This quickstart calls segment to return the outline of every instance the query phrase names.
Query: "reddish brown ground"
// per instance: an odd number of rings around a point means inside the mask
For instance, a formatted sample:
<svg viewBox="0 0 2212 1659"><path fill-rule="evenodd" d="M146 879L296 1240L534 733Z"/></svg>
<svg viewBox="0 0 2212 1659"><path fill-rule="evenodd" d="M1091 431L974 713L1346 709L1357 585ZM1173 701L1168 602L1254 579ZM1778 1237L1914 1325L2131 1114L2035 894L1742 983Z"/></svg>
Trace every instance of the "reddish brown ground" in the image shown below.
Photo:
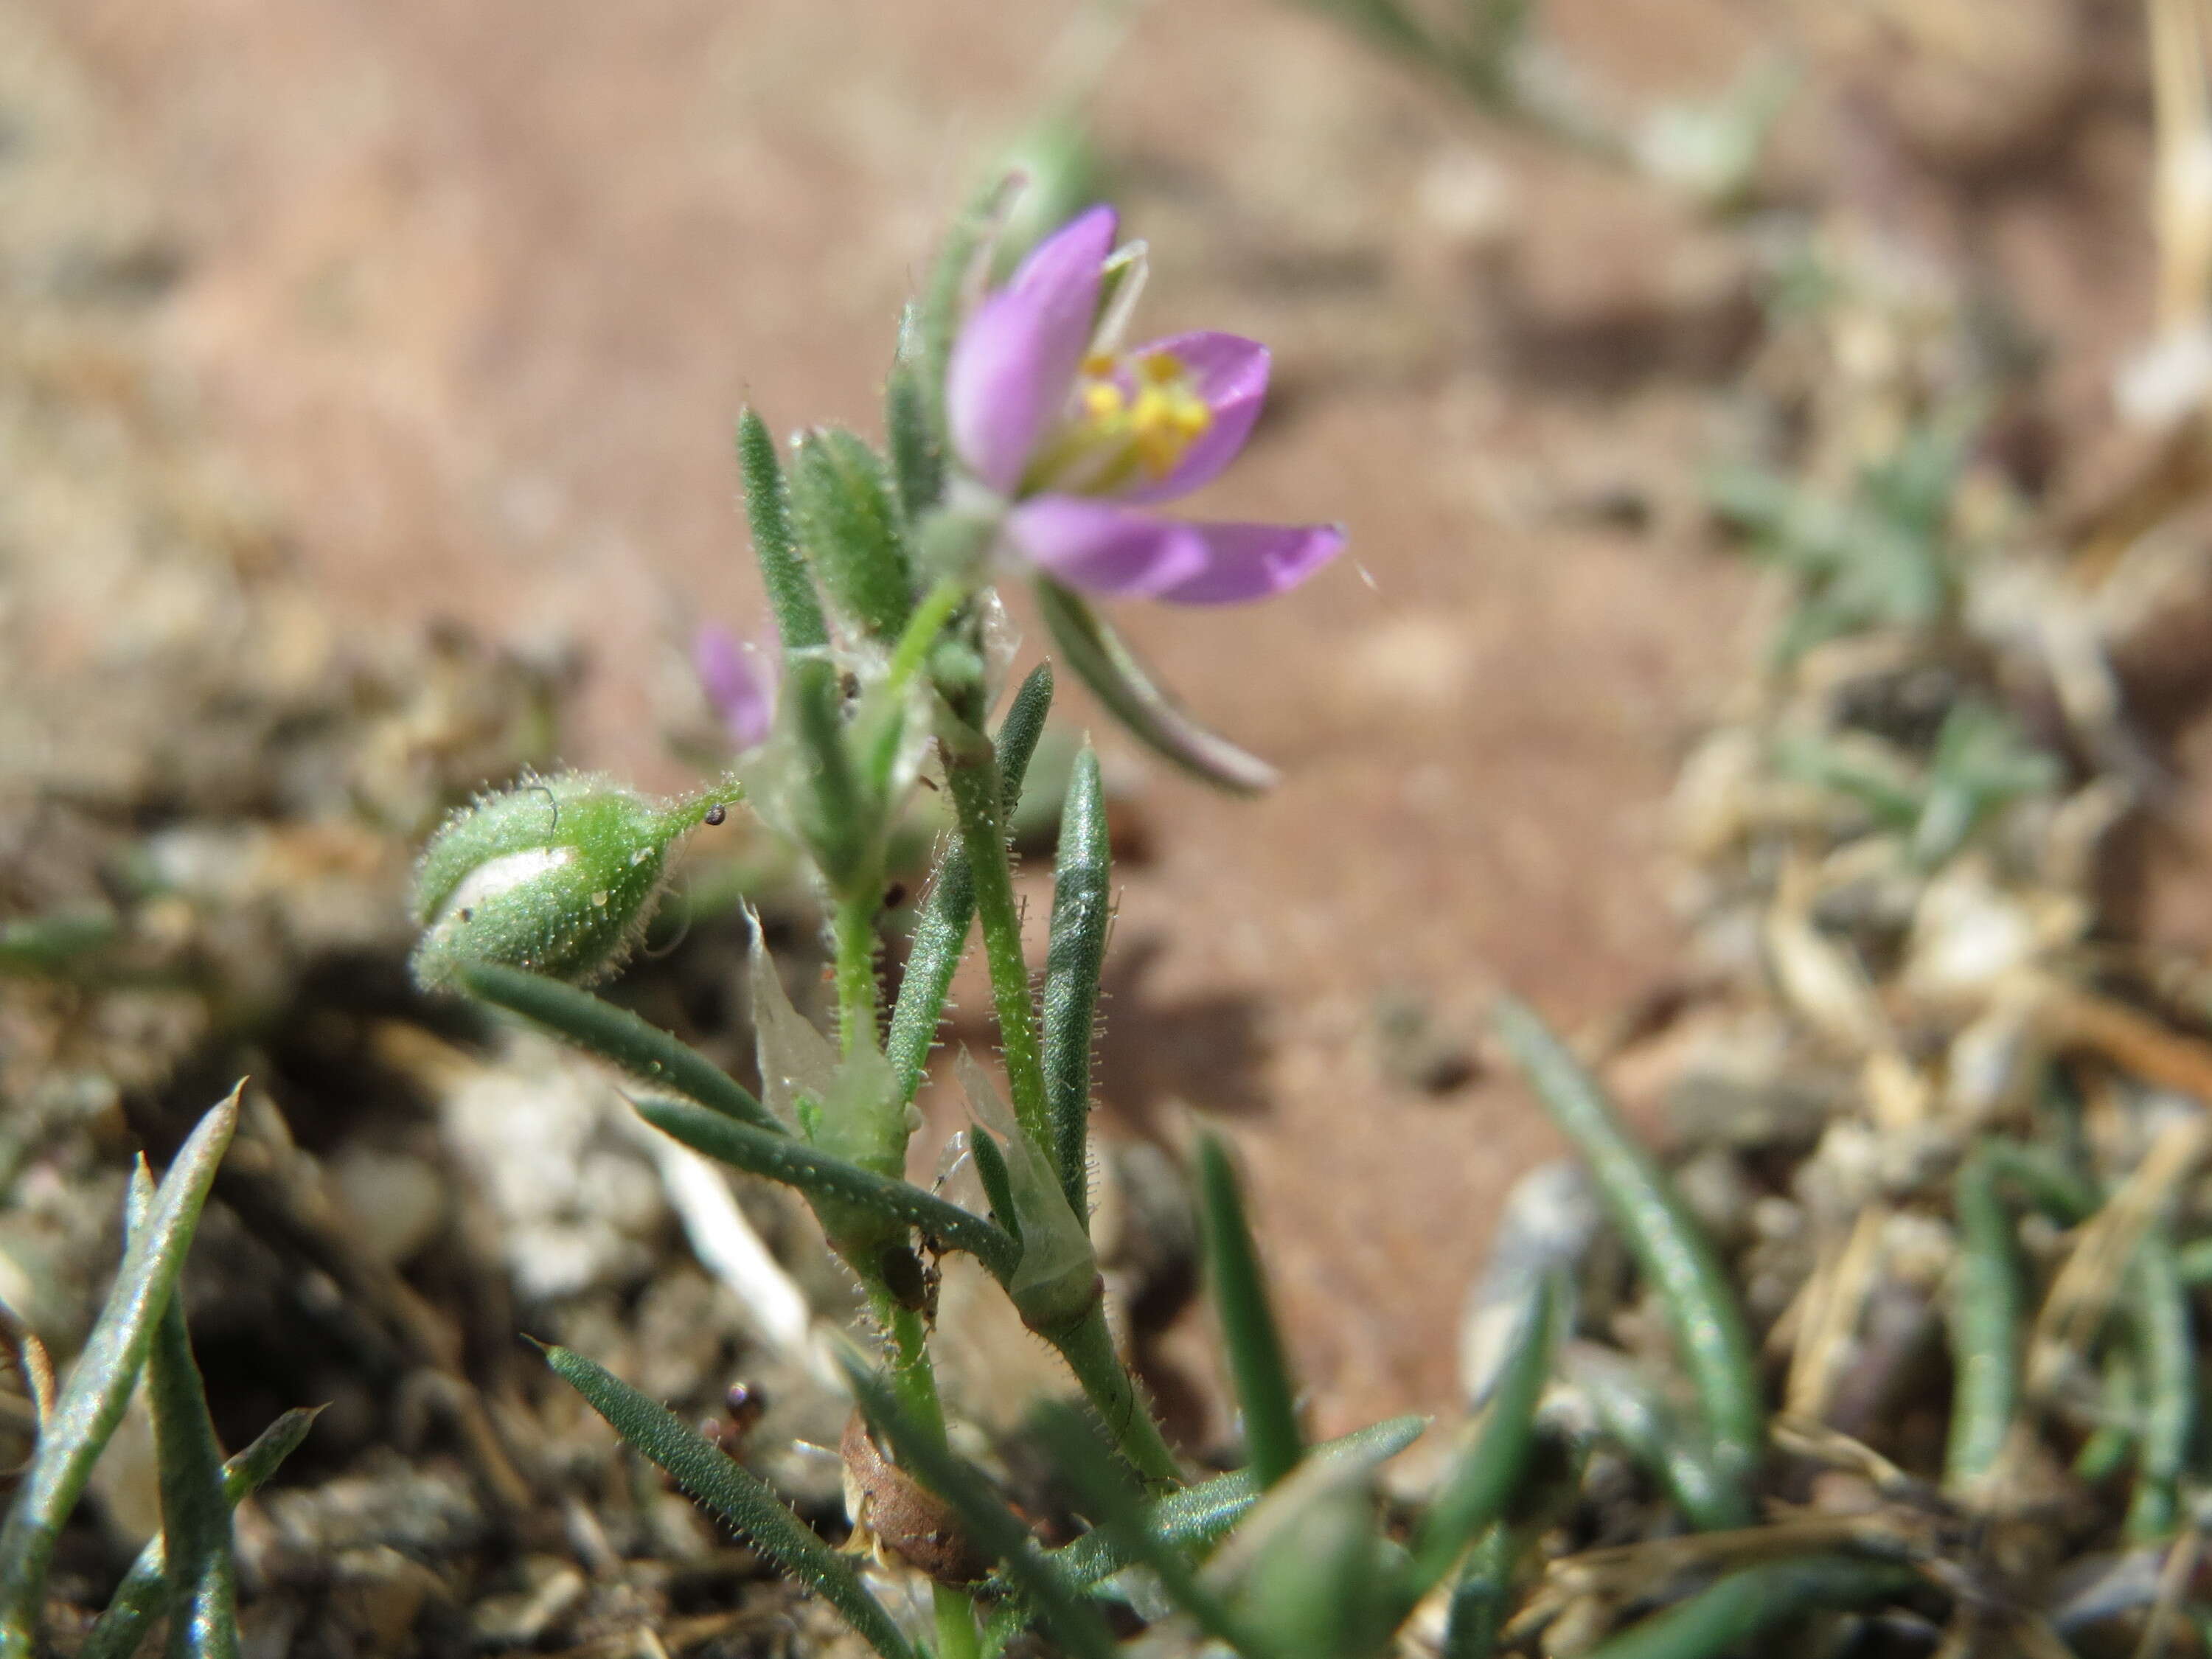
<svg viewBox="0 0 2212 1659"><path fill-rule="evenodd" d="M1099 136L1133 228L1154 242L1151 317L1263 333L1279 354L1279 414L1213 509L1348 520L1356 556L1286 601L1234 615L1130 611L1128 628L1200 710L1286 768L1287 785L1260 805L1224 800L1154 771L1142 795L1155 856L1126 872L1106 1067L1109 1105L1154 1122L1173 1101L1235 1116L1321 1427L1449 1398L1452 1326L1505 1184L1554 1143L1516 1088L1493 1079L1440 1103L1384 1080L1372 1040L1377 994L1408 988L1468 1033L1490 988L1510 984L1570 1024L1612 1011L1670 966L1660 811L1683 744L1749 657L1747 579L1705 547L1692 503L1712 380L1729 367L1729 251L1644 189L1482 129L1464 109L1314 20L1263 0L1196 0L1143 11L1097 105ZM896 307L981 155L1036 108L1066 7L769 0L43 0L112 100L121 130L183 228L190 263L167 324L218 426L343 605L363 619L458 615L500 636L585 636L596 669L580 758L665 780L646 695L672 617L756 614L726 439L745 398L781 426L832 416L868 425ZM2096 229L1999 207L1985 252L2058 311L2092 291L2107 348L2142 318L2141 125L2117 120L2089 191ZM1559 30L1589 69L1623 88L1711 88L1735 71L1763 10L1592 0L1564 9ZM1504 234L1519 273L1482 276L1440 199L1488 165L1514 186ZM1641 497L1649 526L1624 529L1589 509L1606 495Z"/></svg>

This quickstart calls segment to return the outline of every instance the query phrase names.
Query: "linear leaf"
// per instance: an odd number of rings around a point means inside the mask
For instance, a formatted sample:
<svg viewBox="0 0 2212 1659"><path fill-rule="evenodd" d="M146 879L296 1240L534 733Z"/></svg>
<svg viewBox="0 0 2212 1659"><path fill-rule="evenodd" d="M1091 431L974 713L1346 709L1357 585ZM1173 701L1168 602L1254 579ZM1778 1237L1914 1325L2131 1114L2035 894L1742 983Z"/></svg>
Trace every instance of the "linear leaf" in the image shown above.
<svg viewBox="0 0 2212 1659"><path fill-rule="evenodd" d="M1603 1091L1533 1011L1510 997L1500 997L1493 1012L1494 1023L1541 1103L1588 1162L1605 1206L1667 1312L1683 1363L1695 1387L1723 1474L1725 1509L1741 1520L1748 1516L1747 1483L1764 1452L1765 1414L1755 1355L1731 1284L1699 1225L1657 1164L1626 1130Z"/></svg>
<svg viewBox="0 0 2212 1659"><path fill-rule="evenodd" d="M175 1590L167 1574L165 1540L158 1536L144 1547L81 1647L76 1659L131 1659L153 1622L167 1614ZM268 1480L305 1438L322 1407L287 1411L223 1468L223 1495L232 1508Z"/></svg>
<svg viewBox="0 0 2212 1659"><path fill-rule="evenodd" d="M1042 994L1041 1036L1048 1109L1054 1131L1055 1160L1070 1206L1079 1218L1088 1221L1088 1134L1094 1031L1110 919L1110 850L1103 782L1096 753L1087 744L1075 762L1063 805Z"/></svg>
<svg viewBox="0 0 2212 1659"><path fill-rule="evenodd" d="M973 1545L1004 1566L1008 1579L1026 1599L1055 1641L1078 1659L1111 1659L1116 1644L1099 1613L1042 1551L1029 1528L999 1499L983 1476L916 1423L886 1381L853 1356L845 1360L848 1375L865 1416L887 1437L902 1466L953 1509Z"/></svg>
<svg viewBox="0 0 2212 1659"><path fill-rule="evenodd" d="M879 1602L866 1590L849 1561L804 1524L763 1480L739 1465L659 1404L580 1353L558 1346L545 1350L548 1362L634 1448L672 1476L693 1498L706 1505L779 1567L828 1601L884 1659L914 1659L913 1650Z"/></svg>
<svg viewBox="0 0 2212 1659"><path fill-rule="evenodd" d="M216 1170L235 1129L241 1084L194 1129L169 1167L143 1226L134 1228L115 1282L40 1439L39 1449L0 1527L0 1657L22 1659L33 1650L47 1571L60 1531L83 1490L95 1461L120 1422L178 1278Z"/></svg>
<svg viewBox="0 0 2212 1659"><path fill-rule="evenodd" d="M1505 1365L1474 1443L1449 1471L1416 1534L1417 1593L1424 1594L1444 1577L1474 1540L1501 1518L1521 1482L1533 1443L1536 1412L1551 1363L1562 1292L1555 1282L1547 1284L1531 1305L1525 1328Z"/></svg>
<svg viewBox="0 0 2212 1659"><path fill-rule="evenodd" d="M796 1188L804 1194L866 1209L903 1227L918 1227L947 1247L969 1253L1003 1282L1018 1266L1021 1248L999 1226L913 1184L867 1170L813 1147L790 1135L769 1133L687 1102L647 1098L635 1103L645 1121L696 1150L730 1165Z"/></svg>
<svg viewBox="0 0 2212 1659"><path fill-rule="evenodd" d="M179 1607L171 1622L168 1650L172 1659L236 1659L240 1650L230 1503L225 1494L223 1461L191 1344L181 1294L173 1292L161 1318L148 1361L148 1390L156 1437L163 1534L173 1550Z"/></svg>
<svg viewBox="0 0 2212 1659"><path fill-rule="evenodd" d="M715 1111L769 1133L782 1133L785 1129L755 1097L707 1058L631 1012L561 981L509 967L484 963L466 963L456 969L456 982L472 995L519 1016L555 1036L600 1058L637 1078L669 1089Z"/></svg>
<svg viewBox="0 0 2212 1659"><path fill-rule="evenodd" d="M1202 1133L1197 1149L1200 1207L1209 1279L1243 1414L1249 1462L1262 1487L1271 1486L1289 1474L1302 1456L1303 1439L1297 1425L1292 1384L1244 1211L1239 1187L1225 1147L1217 1135Z"/></svg>
<svg viewBox="0 0 2212 1659"><path fill-rule="evenodd" d="M915 927L886 1039L886 1054L894 1066L902 1100L910 1100L916 1091L967 938L975 906L972 872L965 848L956 841L945 854ZM1011 817L1053 699L1054 677L1048 662L1034 669L1013 697L995 739L1005 817Z"/></svg>
<svg viewBox="0 0 2212 1659"><path fill-rule="evenodd" d="M1262 1491L1252 1471L1245 1468L1170 1494L1152 1503L1146 1522L1154 1533L1181 1547L1202 1547L1220 1539L1255 1505ZM1349 1455L1379 1463L1410 1445L1427 1428L1430 1419L1417 1414L1389 1419L1312 1449L1310 1458ZM1103 1534L1093 1531L1052 1553L1066 1577L1082 1587L1097 1583L1128 1565L1131 1559Z"/></svg>
<svg viewBox="0 0 2212 1659"><path fill-rule="evenodd" d="M739 416L737 443L746 507L756 555L787 659L800 651L826 647L829 636L812 578L800 556L791 526L787 493L773 437L757 413L748 407Z"/></svg>

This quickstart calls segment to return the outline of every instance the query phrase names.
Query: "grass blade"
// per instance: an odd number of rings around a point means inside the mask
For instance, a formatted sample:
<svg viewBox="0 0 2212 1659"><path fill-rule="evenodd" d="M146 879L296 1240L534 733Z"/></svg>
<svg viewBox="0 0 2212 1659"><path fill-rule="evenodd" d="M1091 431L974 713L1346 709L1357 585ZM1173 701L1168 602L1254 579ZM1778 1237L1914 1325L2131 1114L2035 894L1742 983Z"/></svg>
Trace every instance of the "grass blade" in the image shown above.
<svg viewBox="0 0 2212 1659"><path fill-rule="evenodd" d="M148 1361L148 1391L156 1436L163 1534L173 1559L178 1606L170 1626L168 1650L171 1659L237 1659L240 1651L230 1504L225 1493L223 1460L190 1342L181 1294L173 1292L161 1316Z"/></svg>
<svg viewBox="0 0 2212 1659"><path fill-rule="evenodd" d="M1491 1659L1503 1627L1514 1561L1515 1544L1511 1528L1502 1522L1492 1524L1471 1548L1450 1595L1439 1659Z"/></svg>
<svg viewBox="0 0 2212 1659"><path fill-rule="evenodd" d="M1763 1564L1729 1574L1705 1590L1642 1621L1591 1651L1587 1659L1705 1659L1738 1649L1763 1632L1814 1611L1860 1607L1893 1595L1915 1582L1911 1570L1894 1565L1830 1555Z"/></svg>
<svg viewBox="0 0 2212 1659"><path fill-rule="evenodd" d="M175 1593L167 1574L164 1539L158 1536L144 1547L79 1650L76 1659L131 1659L152 1622L167 1615ZM222 1468L222 1488L225 1503L233 1507L267 1481L307 1437L321 1407L288 1411Z"/></svg>
<svg viewBox="0 0 2212 1659"><path fill-rule="evenodd" d="M972 869L965 848L956 842L946 851L917 921L884 1045L903 1100L910 1100L917 1089L973 920L975 900ZM1024 779L1043 729L1054 690L1050 664L1039 664L1015 694L994 741L1002 785L1002 817L1010 819L1019 800Z"/></svg>
<svg viewBox="0 0 2212 1659"><path fill-rule="evenodd" d="M56 1540L123 1414L188 1251L201 1210L237 1126L240 1082L223 1103L202 1118L168 1168L143 1225L133 1228L112 1287L43 1434L0 1531L0 1657L26 1659L32 1649Z"/></svg>
<svg viewBox="0 0 2212 1659"><path fill-rule="evenodd" d="M1963 1162L1953 1182L1960 1245L1949 1316L1954 1391L1944 1477L1945 1490L1960 1496L1971 1491L1994 1467L2011 1428L2020 1397L2022 1289L2010 1218L1997 1192L1997 1166L1979 1149Z"/></svg>
<svg viewBox="0 0 2212 1659"><path fill-rule="evenodd" d="M1153 1528L1146 1505L1082 1416L1066 1406L1048 1404L1036 1413L1035 1427L1060 1474L1073 1488L1079 1505L1119 1555L1152 1571L1171 1601L1193 1620L1202 1632L1246 1656L1268 1651L1214 1593L1205 1586L1177 1547Z"/></svg>
<svg viewBox="0 0 2212 1659"><path fill-rule="evenodd" d="M134 1229L113 1288L89 1335L0 1529L0 1659L28 1659L42 1606L46 1574L61 1528L81 1496L94 1462L120 1421L185 1260L204 1203L237 1122L239 1089L204 1118L173 1159L143 1226Z"/></svg>
<svg viewBox="0 0 2212 1659"><path fill-rule="evenodd" d="M798 1519L768 1486L658 1404L588 1358L564 1347L547 1348L547 1361L630 1445L672 1476L686 1492L709 1509L784 1571L833 1606L883 1659L914 1659L913 1650L879 1602L865 1588L850 1562Z"/></svg>
<svg viewBox="0 0 2212 1659"><path fill-rule="evenodd" d="M1728 1277L1696 1221L1658 1165L1627 1131L1601 1088L1533 1011L1512 998L1501 996L1493 1012L1497 1028L1555 1124L1574 1142L1589 1166L1611 1217L1667 1310L1678 1350L1694 1384L1726 1486L1723 1513L1739 1522L1749 1520L1749 1500L1744 1487L1763 1455L1765 1417L1755 1354Z"/></svg>
<svg viewBox="0 0 2212 1659"><path fill-rule="evenodd" d="M846 1370L865 1416L887 1437L902 1466L953 1509L975 1548L1003 1565L1008 1579L1030 1604L1054 1641L1077 1659L1111 1659L1116 1645L1100 1614L1042 1552L1028 1527L1000 1500L984 1477L922 1428L905 1409L887 1382L853 1356L846 1357Z"/></svg>
<svg viewBox="0 0 2212 1659"><path fill-rule="evenodd" d="M672 1137L720 1162L796 1188L804 1194L867 1210L897 1224L919 1228L945 1246L972 1255L1002 1283L1013 1273L1021 1249L1011 1236L989 1221L906 1182L882 1175L814 1148L790 1135L765 1132L685 1101L648 1099L635 1103L641 1117Z"/></svg>
<svg viewBox="0 0 2212 1659"><path fill-rule="evenodd" d="M774 440L758 414L749 407L740 415L737 442L746 509L757 558L787 659L799 652L827 646L828 633L813 580L799 553L791 526L788 498Z"/></svg>
<svg viewBox="0 0 2212 1659"><path fill-rule="evenodd" d="M1208 1273L1243 1416L1249 1462L1262 1487L1272 1486L1295 1467L1303 1453L1291 1379L1245 1214L1239 1187L1224 1145L1211 1133L1200 1136L1197 1150L1200 1206Z"/></svg>
<svg viewBox="0 0 2212 1659"><path fill-rule="evenodd" d="M2135 1491L2126 1521L2128 1537L2139 1542L2161 1539L2175 1531L2180 1512L2177 1487L2185 1470L2196 1413L2197 1376L2188 1290L2179 1273L2169 1224L2162 1220L2148 1231L2138 1249L2130 1278L2136 1337L2144 1395Z"/></svg>
<svg viewBox="0 0 2212 1659"><path fill-rule="evenodd" d="M1532 1305L1523 1332L1504 1370L1474 1443L1450 1470L1418 1531L1414 1551L1417 1596L1443 1580L1472 1541L1500 1520L1521 1483L1533 1445L1536 1413L1551 1364L1563 1292L1556 1280L1547 1283Z"/></svg>
<svg viewBox="0 0 2212 1659"><path fill-rule="evenodd" d="M1153 1502L1144 1516L1149 1532L1179 1547L1200 1547L1224 1536L1257 1502L1262 1488L1249 1468L1171 1493ZM1350 1455L1377 1464L1407 1447L1426 1430L1430 1419L1418 1414L1389 1419L1314 1448L1309 1455L1313 1459ZM1050 1553L1065 1577L1079 1586L1093 1585L1129 1565L1131 1559L1103 1534L1093 1531Z"/></svg>
<svg viewBox="0 0 2212 1659"><path fill-rule="evenodd" d="M1095 751L1087 744L1076 760L1063 805L1042 1000L1042 1048L1048 1108L1054 1136L1054 1156L1072 1210L1088 1224L1088 1133L1094 1032L1110 918L1110 848L1102 776Z"/></svg>
<svg viewBox="0 0 2212 1659"><path fill-rule="evenodd" d="M635 1014L564 982L509 967L484 963L464 963L455 969L455 981L471 994L517 1015L554 1036L605 1060L636 1078L671 1090L720 1114L775 1134L786 1130L757 1098L704 1056Z"/></svg>

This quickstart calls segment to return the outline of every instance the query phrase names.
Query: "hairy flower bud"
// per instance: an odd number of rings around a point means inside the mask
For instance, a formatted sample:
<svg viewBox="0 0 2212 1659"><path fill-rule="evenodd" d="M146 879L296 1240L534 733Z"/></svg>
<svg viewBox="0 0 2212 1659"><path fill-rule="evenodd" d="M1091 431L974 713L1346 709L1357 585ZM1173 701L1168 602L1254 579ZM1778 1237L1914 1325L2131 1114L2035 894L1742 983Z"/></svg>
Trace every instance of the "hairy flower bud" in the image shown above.
<svg viewBox="0 0 2212 1659"><path fill-rule="evenodd" d="M575 983L589 983L617 969L645 930L663 883L670 847L714 811L719 802L709 795L658 805L599 775L570 774L487 795L455 813L432 837L417 866L413 909L425 931L412 959L416 976L426 988L445 981L462 963L490 963L524 969Z"/></svg>

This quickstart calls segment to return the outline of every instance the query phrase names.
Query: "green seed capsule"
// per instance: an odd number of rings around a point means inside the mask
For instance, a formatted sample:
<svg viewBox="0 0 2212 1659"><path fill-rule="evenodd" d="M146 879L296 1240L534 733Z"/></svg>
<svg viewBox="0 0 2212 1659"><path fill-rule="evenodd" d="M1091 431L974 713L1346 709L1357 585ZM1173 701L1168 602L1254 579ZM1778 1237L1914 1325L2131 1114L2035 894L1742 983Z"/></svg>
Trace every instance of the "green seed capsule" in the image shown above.
<svg viewBox="0 0 2212 1659"><path fill-rule="evenodd" d="M412 958L416 977L426 988L443 983L460 963L488 963L523 969L580 985L600 979L620 966L643 933L660 892L671 846L722 803L707 796L659 805L597 775L570 774L483 797L455 814L434 834L417 865L414 909L425 931Z"/></svg>

